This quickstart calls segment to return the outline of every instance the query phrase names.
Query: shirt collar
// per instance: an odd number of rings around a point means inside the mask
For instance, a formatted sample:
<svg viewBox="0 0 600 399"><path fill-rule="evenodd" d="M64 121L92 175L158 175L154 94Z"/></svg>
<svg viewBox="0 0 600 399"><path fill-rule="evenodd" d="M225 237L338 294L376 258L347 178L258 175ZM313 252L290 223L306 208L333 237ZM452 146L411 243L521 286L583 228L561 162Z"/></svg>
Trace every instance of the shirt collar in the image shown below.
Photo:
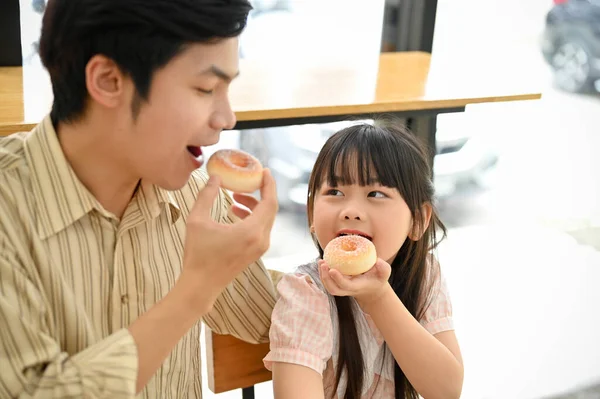
<svg viewBox="0 0 600 399"><path fill-rule="evenodd" d="M144 218L148 221L158 217L165 208L165 204L168 205L170 211L169 215L171 223L175 223L181 214L181 211L173 193L148 182L142 181L135 195L136 200Z"/></svg>
<svg viewBox="0 0 600 399"><path fill-rule="evenodd" d="M96 199L79 180L66 158L59 143L57 134L52 123L50 116L46 116L43 121L32 130L25 141L25 153L31 172L33 191L37 200L36 204L38 213L38 232L43 240L61 231L74 223L92 210L96 210L102 215L114 218ZM142 190L137 191L138 205L146 220L150 220L158 216L164 208L164 203L169 204L171 212L171 222L175 222L181 213L173 194L154 185L141 183Z"/></svg>

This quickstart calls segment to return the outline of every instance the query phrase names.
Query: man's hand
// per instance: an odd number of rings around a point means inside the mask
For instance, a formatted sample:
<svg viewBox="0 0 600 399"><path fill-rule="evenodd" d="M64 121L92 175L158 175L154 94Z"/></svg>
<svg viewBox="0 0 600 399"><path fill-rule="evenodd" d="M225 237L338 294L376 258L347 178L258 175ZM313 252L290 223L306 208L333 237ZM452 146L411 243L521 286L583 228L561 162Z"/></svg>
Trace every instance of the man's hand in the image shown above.
<svg viewBox="0 0 600 399"><path fill-rule="evenodd" d="M251 212L235 206L232 211L243 220L233 224L219 224L211 218L211 208L220 190L218 178L211 178L205 187L199 194L195 204L188 217L182 274L180 280L198 292L198 299L202 304L211 306L223 289L240 273L249 265L260 258L269 248L271 231L278 209L275 182L269 170L264 169L260 202L249 196L237 194L233 197L243 205L249 208Z"/></svg>
<svg viewBox="0 0 600 399"><path fill-rule="evenodd" d="M261 201L251 200L245 196L235 196L238 201L249 209L242 213L236 211L237 216L244 219L232 224L223 224L213 221L211 217L211 209L220 189L218 179L211 179L200 193L188 217L184 253L183 270L173 289L160 301L130 325L129 329L138 350L138 368L137 393L143 388L179 340L203 316L210 311L216 299L228 284L249 265L258 259L269 247L270 233L278 207L276 197L275 183L270 173L265 170L261 192Z"/></svg>
<svg viewBox="0 0 600 399"><path fill-rule="evenodd" d="M258 200L254 197L250 195L246 194L234 193L233 198L235 202L230 210L227 215L235 221L242 219L244 219L252 213L252 209L254 209L258 203Z"/></svg>

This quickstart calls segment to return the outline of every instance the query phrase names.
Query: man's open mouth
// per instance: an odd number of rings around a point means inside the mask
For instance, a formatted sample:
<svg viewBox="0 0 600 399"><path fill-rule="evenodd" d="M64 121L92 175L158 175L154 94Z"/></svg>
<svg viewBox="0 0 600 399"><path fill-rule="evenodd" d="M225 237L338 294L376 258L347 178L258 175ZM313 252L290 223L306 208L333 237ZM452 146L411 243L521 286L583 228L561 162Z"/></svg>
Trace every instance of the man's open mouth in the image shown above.
<svg viewBox="0 0 600 399"><path fill-rule="evenodd" d="M187 149L194 158L198 158L198 157L202 156L202 151L201 147L197 146L187 146Z"/></svg>

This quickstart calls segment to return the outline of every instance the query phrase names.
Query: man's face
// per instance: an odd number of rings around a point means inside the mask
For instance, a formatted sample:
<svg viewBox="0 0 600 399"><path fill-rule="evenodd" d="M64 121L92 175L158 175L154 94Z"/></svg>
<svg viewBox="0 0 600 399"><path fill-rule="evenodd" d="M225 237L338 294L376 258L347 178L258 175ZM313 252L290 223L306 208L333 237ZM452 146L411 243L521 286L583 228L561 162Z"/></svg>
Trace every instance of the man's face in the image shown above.
<svg viewBox="0 0 600 399"><path fill-rule="evenodd" d="M219 141L221 130L233 128L236 122L235 116L229 102L228 92L230 81L238 75L238 38L229 38L214 44L195 44L190 46L160 70L156 71L152 80L148 101L143 101L137 118L131 121L130 129L125 133L126 139L120 138L128 152L127 156L131 161L131 166L140 177L165 189L174 190L183 187L187 182L192 172L201 166L200 157L202 147L215 144Z"/></svg>

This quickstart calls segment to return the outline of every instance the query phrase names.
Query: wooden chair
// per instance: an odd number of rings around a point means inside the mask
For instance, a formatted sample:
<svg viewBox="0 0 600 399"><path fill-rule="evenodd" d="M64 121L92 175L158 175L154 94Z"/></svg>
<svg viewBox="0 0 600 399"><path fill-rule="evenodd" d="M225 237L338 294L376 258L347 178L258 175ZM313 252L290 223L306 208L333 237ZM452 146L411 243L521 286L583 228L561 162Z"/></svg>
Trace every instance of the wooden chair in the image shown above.
<svg viewBox="0 0 600 399"><path fill-rule="evenodd" d="M271 372L264 367L262 359L266 356L269 350L269 343L251 344L238 339L230 335L219 335L207 328L205 329L208 384L212 392L219 393L242 388L242 399L254 399L254 384L272 380Z"/></svg>

